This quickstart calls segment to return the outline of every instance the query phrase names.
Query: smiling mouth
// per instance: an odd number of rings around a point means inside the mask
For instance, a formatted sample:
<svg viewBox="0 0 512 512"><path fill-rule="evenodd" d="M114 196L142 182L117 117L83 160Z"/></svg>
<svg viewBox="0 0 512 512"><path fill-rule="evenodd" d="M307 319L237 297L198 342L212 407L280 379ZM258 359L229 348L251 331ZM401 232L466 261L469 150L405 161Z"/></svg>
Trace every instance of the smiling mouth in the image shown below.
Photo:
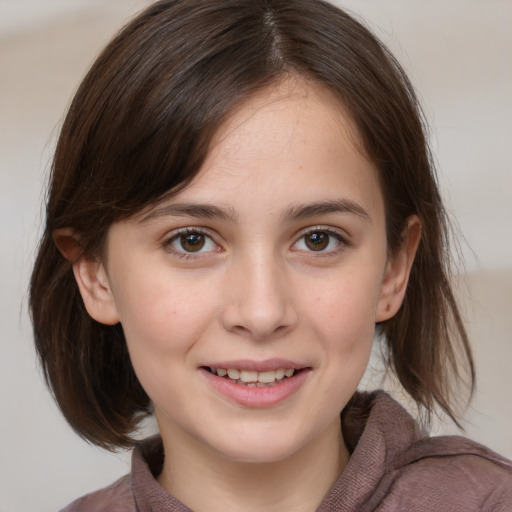
<svg viewBox="0 0 512 512"><path fill-rule="evenodd" d="M294 376L304 369L288 368L284 368L259 372L255 371L243 370L232 368L225 368L203 367L207 371L212 374L230 381L237 384L248 387L270 387L275 386L284 381Z"/></svg>

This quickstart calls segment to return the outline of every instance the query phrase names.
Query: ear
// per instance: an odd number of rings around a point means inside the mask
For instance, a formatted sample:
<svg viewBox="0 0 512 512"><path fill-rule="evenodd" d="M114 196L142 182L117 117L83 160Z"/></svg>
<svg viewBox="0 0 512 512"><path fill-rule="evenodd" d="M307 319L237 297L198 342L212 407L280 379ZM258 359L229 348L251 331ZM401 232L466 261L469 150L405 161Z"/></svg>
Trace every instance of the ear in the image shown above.
<svg viewBox="0 0 512 512"><path fill-rule="evenodd" d="M81 249L80 236L68 228L54 230L53 239L61 254L72 264L74 275L87 311L94 320L107 325L114 325L120 321L116 306L106 271L104 266L98 258L89 257L83 254Z"/></svg>
<svg viewBox="0 0 512 512"><path fill-rule="evenodd" d="M388 260L381 288L381 293L377 307L376 318L376 322L382 322L391 318L397 313L401 306L405 295L410 272L416 253L421 236L421 223L418 217L413 214L408 220L402 236L402 242L400 247Z"/></svg>

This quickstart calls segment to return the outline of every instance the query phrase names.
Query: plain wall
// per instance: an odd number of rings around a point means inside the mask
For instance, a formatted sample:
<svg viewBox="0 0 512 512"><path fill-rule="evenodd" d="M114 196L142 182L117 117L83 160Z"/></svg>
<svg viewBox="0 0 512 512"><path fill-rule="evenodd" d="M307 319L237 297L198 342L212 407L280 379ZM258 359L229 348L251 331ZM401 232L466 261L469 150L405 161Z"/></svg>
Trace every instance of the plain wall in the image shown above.
<svg viewBox="0 0 512 512"><path fill-rule="evenodd" d="M128 454L108 454L81 441L64 422L42 381L36 362L27 310L27 284L37 240L43 221L42 192L58 127L74 90L98 51L131 15L149 2L141 0L1 0L0 5L0 281L0 410L0 512L52 512L79 495L105 485L129 470ZM477 394L467 414L467 435L512 458L512 371L512 93L512 3L508 0L349 0L339 3L360 14L398 56L419 92L432 128L433 145L439 163L442 190L450 212L456 218L468 243L461 246L467 261L462 298L467 305L467 317L479 374ZM436 431L454 431L450 425L436 427Z"/></svg>

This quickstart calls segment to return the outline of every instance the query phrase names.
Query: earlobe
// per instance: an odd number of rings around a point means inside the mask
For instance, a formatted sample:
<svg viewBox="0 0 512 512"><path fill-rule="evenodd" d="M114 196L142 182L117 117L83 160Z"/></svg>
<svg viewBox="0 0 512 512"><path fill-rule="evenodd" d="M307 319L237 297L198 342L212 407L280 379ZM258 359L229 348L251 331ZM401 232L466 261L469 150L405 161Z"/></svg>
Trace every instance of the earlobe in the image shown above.
<svg viewBox="0 0 512 512"><path fill-rule="evenodd" d="M414 260L421 236L421 223L418 217L414 215L409 218L402 238L402 245L394 255L388 260L382 284L380 297L376 313L376 322L382 322L390 319L397 313L401 306L405 295L410 273Z"/></svg>
<svg viewBox="0 0 512 512"><path fill-rule="evenodd" d="M120 321L116 306L106 271L100 260L96 258L89 257L81 253L80 237L75 234L71 229L58 229L53 234L53 238L56 245L63 256L72 264L74 276L87 311L94 320L107 325L114 325Z"/></svg>

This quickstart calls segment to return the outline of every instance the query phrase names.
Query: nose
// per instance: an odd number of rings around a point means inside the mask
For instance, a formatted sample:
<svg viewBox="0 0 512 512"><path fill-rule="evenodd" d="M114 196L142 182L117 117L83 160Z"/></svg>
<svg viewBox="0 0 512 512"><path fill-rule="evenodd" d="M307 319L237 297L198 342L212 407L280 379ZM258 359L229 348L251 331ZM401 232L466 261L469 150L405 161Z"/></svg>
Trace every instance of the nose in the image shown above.
<svg viewBox="0 0 512 512"><path fill-rule="evenodd" d="M280 337L292 330L297 323L298 317L293 301L293 293L284 268L273 255L257 257L253 256L249 258L242 258L231 267L226 280L225 295L226 300L222 313L222 320L225 330L258 340L265 340Z"/></svg>

